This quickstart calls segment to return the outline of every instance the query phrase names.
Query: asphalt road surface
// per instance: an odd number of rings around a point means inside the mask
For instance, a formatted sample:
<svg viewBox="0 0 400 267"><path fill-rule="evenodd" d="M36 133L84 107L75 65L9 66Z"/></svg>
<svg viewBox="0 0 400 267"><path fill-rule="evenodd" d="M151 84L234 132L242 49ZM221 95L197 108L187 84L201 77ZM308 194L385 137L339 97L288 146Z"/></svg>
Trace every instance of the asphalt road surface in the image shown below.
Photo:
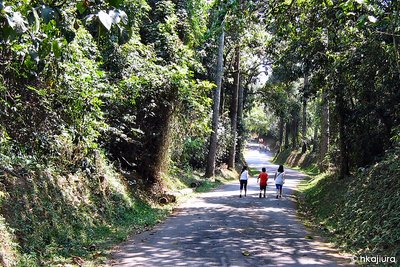
<svg viewBox="0 0 400 267"><path fill-rule="evenodd" d="M296 216L295 204L292 195L298 183L304 176L300 173L286 168L286 180L282 199L276 199L273 178L268 182L266 198L259 198L258 194L257 173L253 173L253 177L249 178L247 197L239 198L239 181L221 187L211 192L205 193L180 206L172 216L152 230L135 236L123 244L118 251L113 254L113 266L131 267L136 266L307 266L351 266L348 256L339 254L336 250L307 231ZM265 166L271 178L278 167L270 163L270 154L260 151L254 145L249 147L245 156L250 167L255 167L260 170Z"/></svg>

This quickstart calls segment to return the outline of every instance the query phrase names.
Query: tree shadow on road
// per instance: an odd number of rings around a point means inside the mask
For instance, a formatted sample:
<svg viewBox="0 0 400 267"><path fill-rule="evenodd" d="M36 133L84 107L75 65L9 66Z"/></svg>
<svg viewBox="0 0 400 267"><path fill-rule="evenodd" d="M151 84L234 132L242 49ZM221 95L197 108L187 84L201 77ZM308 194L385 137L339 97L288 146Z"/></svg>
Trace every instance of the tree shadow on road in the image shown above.
<svg viewBox="0 0 400 267"><path fill-rule="evenodd" d="M250 181L248 197L238 198L238 184L233 184L224 186L217 190L204 194L199 198L187 203L177 210L172 217L149 232L141 234L126 242L121 251L114 255L118 260L116 266L343 266L347 261L334 250L314 240L307 239L309 234L296 218L295 205L289 198L279 199L273 198L274 190L270 187L267 198L258 198L257 184ZM288 182L295 177L295 173L288 172ZM291 194L294 190L289 187L287 193Z"/></svg>

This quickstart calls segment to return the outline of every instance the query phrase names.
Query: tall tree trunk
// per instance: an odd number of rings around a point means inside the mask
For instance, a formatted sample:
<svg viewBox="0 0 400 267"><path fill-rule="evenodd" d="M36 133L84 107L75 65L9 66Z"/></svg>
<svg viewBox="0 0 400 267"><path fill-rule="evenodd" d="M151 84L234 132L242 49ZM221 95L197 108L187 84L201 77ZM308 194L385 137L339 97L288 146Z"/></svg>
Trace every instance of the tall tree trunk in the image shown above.
<svg viewBox="0 0 400 267"><path fill-rule="evenodd" d="M210 177L214 176L215 172L216 154L217 150L218 136L217 132L218 132L219 109L220 105L220 97L222 81L223 73L223 61L224 39L224 23L222 23L221 28L221 34L219 40L218 54L217 67L216 84L217 86L214 92L213 101L213 107L212 128L212 132L211 136L207 163L205 176Z"/></svg>
<svg viewBox="0 0 400 267"><path fill-rule="evenodd" d="M232 144L230 148L229 153L228 168L234 168L235 164L236 153L237 135L237 128L238 108L238 104L240 81L239 83L240 77L240 49L238 45L235 50L234 76L234 83L232 95L231 110L231 123L232 139Z"/></svg>
<svg viewBox="0 0 400 267"><path fill-rule="evenodd" d="M308 88L308 76L309 75L305 74L304 79L304 93L302 107L302 153L305 153L307 149L307 142L306 138L307 128L307 97L305 96L307 88Z"/></svg>
<svg viewBox="0 0 400 267"><path fill-rule="evenodd" d="M225 96L226 92L225 92L226 90L224 88L224 82L222 79L221 81L220 98L220 102L219 109L220 111L224 111L225 109L225 98L226 98Z"/></svg>
<svg viewBox="0 0 400 267"><path fill-rule="evenodd" d="M291 130L292 136L292 145L293 149L296 149L298 144L297 143L298 131L298 127L297 123L298 124L296 119L293 119L292 122L292 132Z"/></svg>
<svg viewBox="0 0 400 267"><path fill-rule="evenodd" d="M339 179L341 179L348 175L349 175L349 160L346 141L345 127L345 123L344 121L345 119L343 114L339 114L339 139L340 159Z"/></svg>
<svg viewBox="0 0 400 267"><path fill-rule="evenodd" d="M143 177L143 181L151 192L162 192L165 184L162 178L162 173L166 171L167 165L168 150L170 142L171 124L171 120L173 116L173 104L166 105L156 105L151 112L158 115L157 117L147 116L148 109L144 109L140 108L137 117L137 121L144 131L143 140L141 140L142 146L138 149L142 150L138 159L141 164L141 166L138 172ZM129 160L137 151L134 150L134 145L131 149L127 143L125 147L119 149L123 151L122 158L127 163L135 160ZM175 98L176 92L170 92L167 94L161 94L156 96L157 99L164 99L168 100L168 103L173 103ZM144 98L141 102L145 105L153 99Z"/></svg>
<svg viewBox="0 0 400 267"><path fill-rule="evenodd" d="M398 48L397 47L396 37L398 37L396 33L397 29L398 29L399 13L399 6L398 1L393 2L396 3L393 7L393 11L392 11L395 17L390 20L391 22L391 24L392 40L394 48L393 50L394 52L394 59L396 63L397 67L397 71L400 79L400 66L399 57L400 57Z"/></svg>
<svg viewBox="0 0 400 267"><path fill-rule="evenodd" d="M243 146L244 130L243 123L243 119L244 99L244 89L241 83L241 80L239 76L239 83L238 102L238 112L237 116L238 124L237 128L238 136L238 140L236 152L236 160L237 160L241 157Z"/></svg>
<svg viewBox="0 0 400 267"><path fill-rule="evenodd" d="M317 102L315 103L314 120L314 125L313 142L313 146L312 151L315 152L318 150L318 132L319 126L316 119L315 119L318 114L318 110L319 106Z"/></svg>
<svg viewBox="0 0 400 267"><path fill-rule="evenodd" d="M336 98L336 109L338 114L339 138L339 160L340 158L339 167L339 179L341 179L348 175L349 175L349 160L347 144L346 138L345 119L345 115L346 111L345 109L345 105L342 92L338 92Z"/></svg>
<svg viewBox="0 0 400 267"><path fill-rule="evenodd" d="M285 124L285 144L284 142L285 149L289 147L289 138L290 128L290 124L291 123L287 122Z"/></svg>
<svg viewBox="0 0 400 267"><path fill-rule="evenodd" d="M325 157L329 150L330 138L330 118L329 101L327 93L325 89L324 89L322 93L322 99L321 106L322 104L321 125L321 133L319 160L319 167L321 171L325 170L327 166L326 166L324 161Z"/></svg>
<svg viewBox="0 0 400 267"><path fill-rule="evenodd" d="M283 117L280 117L279 122L279 146L278 151L281 152L283 147L283 143L284 131L284 121Z"/></svg>

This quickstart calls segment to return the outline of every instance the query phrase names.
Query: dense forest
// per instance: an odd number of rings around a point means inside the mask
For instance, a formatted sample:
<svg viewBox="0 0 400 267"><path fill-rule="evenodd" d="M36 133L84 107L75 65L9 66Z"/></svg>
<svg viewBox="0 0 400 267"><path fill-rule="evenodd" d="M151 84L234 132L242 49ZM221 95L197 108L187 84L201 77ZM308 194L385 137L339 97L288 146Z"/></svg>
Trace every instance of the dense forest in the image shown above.
<svg viewBox="0 0 400 267"><path fill-rule="evenodd" d="M93 229L122 222L134 222L138 206L146 205L138 192L151 200L171 188L171 178L184 172L201 171L206 179L214 176L219 166L225 164L232 169L239 162L246 142L251 136L262 136L274 151L299 150L303 153L312 153L319 170L335 173L335 179L351 180L352 175L389 158L397 162L400 143L400 74L400 4L396 1L353 0L342 1L320 0L251 1L233 0L87 0L79 1L57 0L24 1L0 0L0 233L1 240L0 263L6 266L24 266L45 265L55 257L67 257L76 251L76 246L88 245L97 234ZM397 181L399 170L397 164L392 171ZM394 187L393 194L399 198L399 188ZM393 240L394 251L399 247L398 240Z"/></svg>

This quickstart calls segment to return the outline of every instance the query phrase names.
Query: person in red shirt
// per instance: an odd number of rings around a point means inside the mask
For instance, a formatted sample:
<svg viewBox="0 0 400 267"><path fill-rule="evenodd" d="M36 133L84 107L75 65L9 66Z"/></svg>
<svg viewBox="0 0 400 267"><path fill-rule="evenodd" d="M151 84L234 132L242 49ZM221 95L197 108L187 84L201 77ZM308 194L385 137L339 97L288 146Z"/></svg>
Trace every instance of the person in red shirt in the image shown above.
<svg viewBox="0 0 400 267"><path fill-rule="evenodd" d="M266 189L267 185L268 175L266 171L266 167L265 169L263 166L262 171L259 175L257 179L257 184L259 181L260 187L259 199L262 195L262 191L264 191L264 199L266 196Z"/></svg>

